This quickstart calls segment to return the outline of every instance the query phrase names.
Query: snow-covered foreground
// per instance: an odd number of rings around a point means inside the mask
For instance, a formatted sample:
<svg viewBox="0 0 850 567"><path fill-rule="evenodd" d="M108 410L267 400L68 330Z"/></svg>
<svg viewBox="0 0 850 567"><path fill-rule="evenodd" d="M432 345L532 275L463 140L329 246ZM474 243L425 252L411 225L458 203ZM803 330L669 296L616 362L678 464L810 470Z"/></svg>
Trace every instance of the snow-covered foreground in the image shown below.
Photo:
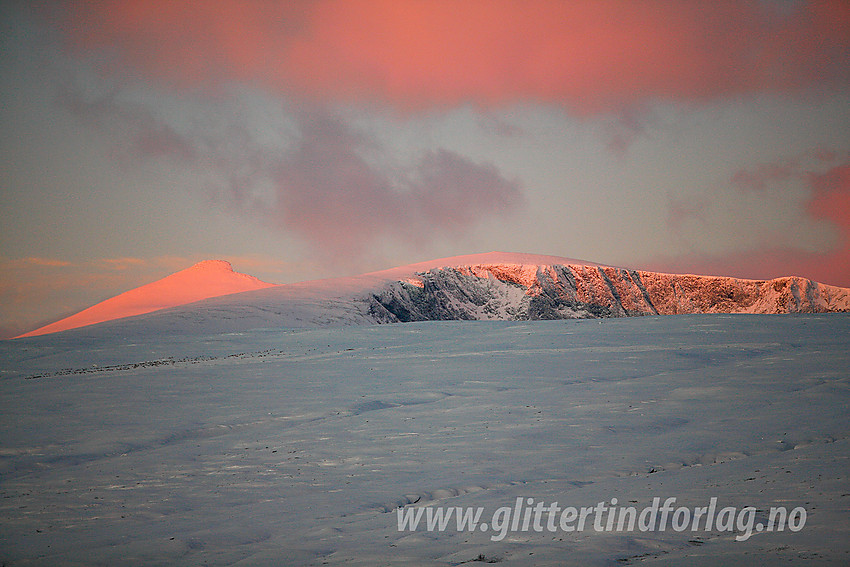
<svg viewBox="0 0 850 567"><path fill-rule="evenodd" d="M486 560L511 565L700 565L849 564L850 556L850 315L721 315L517 322L434 322L296 330L258 330L235 334L150 340L93 337L82 330L0 343L0 562L6 565L455 565ZM584 508L616 497L620 505L643 509L655 497L676 497L676 506L701 507L716 496L718 508L756 506L755 520L766 523L770 506L803 507L807 514L803 530L754 533L742 542L730 531L596 532L590 520L583 532L509 530L499 542L492 530L398 531L397 510L430 506L483 507L482 523L501 507L514 507L517 497Z"/></svg>

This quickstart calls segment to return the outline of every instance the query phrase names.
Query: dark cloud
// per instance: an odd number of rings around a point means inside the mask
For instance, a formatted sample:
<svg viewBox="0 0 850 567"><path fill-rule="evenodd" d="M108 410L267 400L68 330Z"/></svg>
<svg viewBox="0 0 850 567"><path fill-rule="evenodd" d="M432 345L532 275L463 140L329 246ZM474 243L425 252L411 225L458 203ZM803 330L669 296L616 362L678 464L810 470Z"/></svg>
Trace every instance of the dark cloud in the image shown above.
<svg viewBox="0 0 850 567"><path fill-rule="evenodd" d="M367 155L381 152L374 141L365 138L341 120L330 116L313 116L301 123L301 141L296 148L282 157L274 171L276 205L266 210L267 217L280 226L298 233L327 253L342 256L361 251L379 236L397 237L413 243L441 237L446 231L462 235L483 217L512 210L523 201L519 185L504 178L494 166L476 163L456 153L441 149L426 153L415 163L400 167L383 168L370 162Z"/></svg>
<svg viewBox="0 0 850 567"><path fill-rule="evenodd" d="M457 153L438 148L427 151L410 162L400 162L374 138L326 109L316 107L291 109L281 140L274 145L259 140L255 126L243 120L245 102L233 98L187 105L184 112L164 113L154 105L114 94L86 101L69 89L62 97L66 107L88 125L126 143L114 152L130 166L134 160L171 160L187 171L194 172L210 192L198 204L213 200L221 207L301 238L328 258L356 260L381 238L415 244L466 233L484 218L513 211L524 202L519 184L504 177L494 165L477 163Z"/></svg>

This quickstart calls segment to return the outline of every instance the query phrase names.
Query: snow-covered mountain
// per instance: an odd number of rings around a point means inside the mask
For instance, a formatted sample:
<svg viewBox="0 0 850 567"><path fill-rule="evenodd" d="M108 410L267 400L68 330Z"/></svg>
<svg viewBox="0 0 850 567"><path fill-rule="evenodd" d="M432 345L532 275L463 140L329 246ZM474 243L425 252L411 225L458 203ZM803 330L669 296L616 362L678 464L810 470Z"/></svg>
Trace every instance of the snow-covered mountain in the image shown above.
<svg viewBox="0 0 850 567"><path fill-rule="evenodd" d="M57 332L121 318L140 315L213 297L274 286L249 275L235 272L229 262L222 260L207 260L156 281L128 291L99 303L80 312L24 334L20 337L28 337Z"/></svg>
<svg viewBox="0 0 850 567"><path fill-rule="evenodd" d="M0 342L0 526L0 564L52 567L56 565L414 565L439 567L497 562L513 566L657 565L846 564L850 553L850 524L847 513L847 456L850 452L850 315L623 317L643 313L846 310L849 291L790 277L767 282L640 272L551 257L490 254L433 261L355 277L274 286L204 300L45 336ZM432 510L456 512L445 528L404 528L399 518ZM566 511L589 508L613 521L616 498L618 527L598 530L592 515L580 529ZM554 507L539 517L546 529L509 524L502 511L529 519L532 503ZM610 317L593 320L377 323L427 319L541 319L558 317ZM198 269L186 282L201 288L228 277L226 271ZM652 512L651 526L622 524L628 510ZM454 522L466 509L481 516L469 530ZM676 509L665 522L651 511L673 498ZM162 300L180 297L166 286L151 284ZM717 504L712 526L704 514Z"/></svg>
<svg viewBox="0 0 850 567"><path fill-rule="evenodd" d="M612 267L561 257L496 252L445 258L357 276L271 286L253 278L245 284L249 291L225 294L228 286L215 286L212 282L244 275L225 270L200 270L189 286L199 289L212 288L225 290L208 298L187 296L182 305L175 300L180 293L167 293L173 307L109 323L107 332L134 333L150 332L207 333L235 332L264 327L309 327L335 325L389 323L428 320L526 320L710 313L810 313L850 311L850 289L826 285L796 276L763 281L711 276L666 274ZM175 288L162 285L187 270L109 300L64 321L66 325L87 312L102 312L119 298L132 297L138 292ZM29 334L63 330L44 328ZM124 311L122 317L135 314Z"/></svg>
<svg viewBox="0 0 850 567"><path fill-rule="evenodd" d="M713 313L814 313L850 310L850 290L821 284L799 277L787 277L766 281L747 280L723 277L665 274L610 267L579 265L478 264L431 270L388 286L380 293L373 295L376 318L394 321L435 320L454 319L521 320Z"/></svg>

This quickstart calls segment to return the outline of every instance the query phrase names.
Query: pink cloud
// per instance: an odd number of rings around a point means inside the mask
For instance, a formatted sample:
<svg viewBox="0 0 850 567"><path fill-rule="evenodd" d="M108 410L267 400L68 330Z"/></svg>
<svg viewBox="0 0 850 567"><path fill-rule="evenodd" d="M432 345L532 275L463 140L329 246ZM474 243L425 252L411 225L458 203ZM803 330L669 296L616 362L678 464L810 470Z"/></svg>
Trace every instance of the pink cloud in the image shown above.
<svg viewBox="0 0 850 567"><path fill-rule="evenodd" d="M213 85L232 80L258 83L288 95L328 101L378 100L406 109L474 103L483 107L523 100L558 102L580 113L621 110L651 99L686 101L760 91L785 91L847 80L850 43L850 4L843 0L810 0L785 9L759 1L694 2L589 0L566 2L550 0L344 0L285 2L247 2L224 0L208 5L189 0L126 0L63 3L50 14L75 47L114 50L127 62L147 73L183 86Z"/></svg>
<svg viewBox="0 0 850 567"><path fill-rule="evenodd" d="M324 257L357 263L380 236L415 245L442 233L461 235L485 218L515 210L524 203L520 183L506 178L493 164L475 162L456 153L438 147L406 162L398 162L379 141L324 108L301 106L292 107L286 146L267 146L247 125L236 121L186 117L179 128L165 117L156 116L151 107L112 97L87 102L71 90L62 97L68 109L97 129L109 131L125 142L114 147L115 159L168 159L183 163L208 185L208 199L231 212L247 216L303 239Z"/></svg>
<svg viewBox="0 0 850 567"><path fill-rule="evenodd" d="M850 161L846 161L822 173L795 173L806 179L812 192L806 204L806 212L813 218L826 220L834 225L840 232L840 241L833 249L816 252L810 252L788 247L765 246L757 249L721 257L714 257L698 253L676 258L657 259L646 266L647 269L663 271L735 276L744 278L767 279L790 275L798 275L824 283L846 287L850 287ZM767 167L766 178L772 177L777 172ZM674 209L674 218L682 215ZM779 177L784 177L786 172L782 171Z"/></svg>
<svg viewBox="0 0 850 567"><path fill-rule="evenodd" d="M53 258L33 257L27 257L22 260L22 262L30 264L37 266L52 267L64 267L72 265L70 262Z"/></svg>
<svg viewBox="0 0 850 567"><path fill-rule="evenodd" d="M811 174L810 183L814 191L813 197L808 204L808 210L813 216L830 220L842 228L850 235L850 162L833 168L823 174Z"/></svg>
<svg viewBox="0 0 850 567"><path fill-rule="evenodd" d="M380 153L380 149L341 120L327 115L314 115L301 124L301 142L298 148L284 156L274 168L276 204L265 208L263 214L273 223L299 234L324 253L337 259L359 255L376 236L387 235L413 242L447 231L453 234L463 233L484 216L506 212L523 203L519 184L504 178L493 165L475 163L453 152L441 149L424 154L419 161L407 166L387 169L373 165L364 157L370 153Z"/></svg>
<svg viewBox="0 0 850 567"><path fill-rule="evenodd" d="M774 163L761 164L751 169L742 169L738 171L733 175L731 180L734 185L745 191L764 192L771 183L783 180L800 175L799 167L800 167L799 161L792 159Z"/></svg>

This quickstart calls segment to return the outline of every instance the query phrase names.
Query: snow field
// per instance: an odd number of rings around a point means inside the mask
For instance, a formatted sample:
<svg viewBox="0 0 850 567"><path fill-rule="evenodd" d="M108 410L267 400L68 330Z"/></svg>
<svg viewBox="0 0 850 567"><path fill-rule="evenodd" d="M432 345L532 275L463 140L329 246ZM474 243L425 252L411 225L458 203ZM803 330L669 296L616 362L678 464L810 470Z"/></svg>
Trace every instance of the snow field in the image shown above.
<svg viewBox="0 0 850 567"><path fill-rule="evenodd" d="M93 337L81 330L45 337L0 343L0 440L0 561L13 565L456 565L482 558L510 565L715 564L846 564L850 557L848 506L850 317L841 314L784 316L720 315L525 322L434 322L313 329L270 329L188 338ZM491 512L521 496L568 506L589 506L616 497L622 505L647 506L653 497L677 497L677 506L705 506L713 496L724 506L755 506L761 515L771 506L806 507L808 518L801 532L758 533L741 543L730 532L512 533L495 543L486 532L398 532L395 511L400 506L482 506Z"/></svg>

